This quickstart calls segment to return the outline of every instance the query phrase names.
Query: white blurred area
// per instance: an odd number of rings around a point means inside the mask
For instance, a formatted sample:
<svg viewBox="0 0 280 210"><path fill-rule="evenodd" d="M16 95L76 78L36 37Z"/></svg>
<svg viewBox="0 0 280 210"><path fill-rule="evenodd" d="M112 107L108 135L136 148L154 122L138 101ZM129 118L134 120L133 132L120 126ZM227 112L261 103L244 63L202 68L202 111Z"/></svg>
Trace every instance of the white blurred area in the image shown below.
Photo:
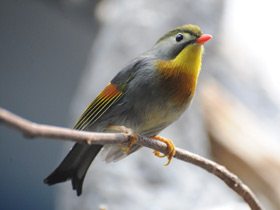
<svg viewBox="0 0 280 210"><path fill-rule="evenodd" d="M265 1L257 0L249 0L245 1L239 0L231 1L229 0L225 2L223 15L221 37L223 39L223 43L222 47L227 46L227 55L232 57L231 61L236 66L236 70L240 70L240 74L245 75L245 77L258 77L261 84L266 90L271 99L280 107L280 81L279 83L280 73L279 57L280 41L279 37L280 31L279 23L280 17L280 1L270 0ZM253 66L245 69L243 68L247 65L251 65Z"/></svg>
<svg viewBox="0 0 280 210"><path fill-rule="evenodd" d="M221 28L218 38L218 45L216 50L220 52L220 57L215 59L212 68L216 67L220 69L214 73L214 77L222 84L217 90L219 96L217 105L224 102L219 111L214 111L220 107L211 107L214 114L211 119L207 116L208 124L215 124L214 129L210 129L210 133L215 136L211 141L212 154L218 162L224 165L239 176L245 183L249 185L254 192L261 201L266 209L279 209L280 184L279 180L280 160L280 84L279 80L280 76L279 55L280 41L278 37L280 30L279 26L280 12L280 2L271 0L265 1L255 1L251 0L243 1L239 0L233 1L229 0L225 2L221 22ZM218 119L223 123L219 125Z"/></svg>
<svg viewBox="0 0 280 210"><path fill-rule="evenodd" d="M263 128L273 137L267 139L268 145L276 150L279 156L280 144L279 138L280 136L280 84L279 80L280 76L279 52L280 46L280 40L278 37L280 33L279 21L280 19L280 2L273 0L264 1L258 0L249 0L245 1L239 0L232 1L228 0L224 5L223 17L221 23L221 31L219 37L221 40L220 49L227 58L235 73L243 87L243 92L248 87L253 93L245 94L246 96L248 105L252 107L252 111L261 119Z"/></svg>

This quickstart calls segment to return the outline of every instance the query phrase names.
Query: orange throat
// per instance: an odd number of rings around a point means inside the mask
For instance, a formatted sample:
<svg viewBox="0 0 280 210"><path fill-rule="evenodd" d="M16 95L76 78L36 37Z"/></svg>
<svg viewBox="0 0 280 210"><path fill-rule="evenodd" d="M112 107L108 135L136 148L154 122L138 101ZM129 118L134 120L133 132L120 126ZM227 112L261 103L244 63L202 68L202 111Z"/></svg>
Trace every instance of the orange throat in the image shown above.
<svg viewBox="0 0 280 210"><path fill-rule="evenodd" d="M159 69L161 81L164 88L164 93L167 93L167 95L175 105L182 106L187 106L191 100L195 92L197 80L199 72L199 70L193 71L189 70L187 65L184 65L176 66L171 62L173 61L159 61L157 64L157 68Z"/></svg>

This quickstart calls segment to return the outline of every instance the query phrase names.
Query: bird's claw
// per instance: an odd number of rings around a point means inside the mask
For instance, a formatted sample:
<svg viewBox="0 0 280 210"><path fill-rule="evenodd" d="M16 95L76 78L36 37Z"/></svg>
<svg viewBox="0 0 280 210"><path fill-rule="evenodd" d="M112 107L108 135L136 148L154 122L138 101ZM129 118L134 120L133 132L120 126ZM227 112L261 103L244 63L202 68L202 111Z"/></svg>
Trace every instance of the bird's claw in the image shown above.
<svg viewBox="0 0 280 210"><path fill-rule="evenodd" d="M157 157L162 158L167 156L168 160L167 164L163 165L166 166L168 166L170 163L172 159L176 152L175 150L175 146L171 140L169 139L168 139L161 137L152 137L153 139L158 140L166 144L168 149L168 153L166 154L161 155L160 152L159 152L155 150L153 152Z"/></svg>

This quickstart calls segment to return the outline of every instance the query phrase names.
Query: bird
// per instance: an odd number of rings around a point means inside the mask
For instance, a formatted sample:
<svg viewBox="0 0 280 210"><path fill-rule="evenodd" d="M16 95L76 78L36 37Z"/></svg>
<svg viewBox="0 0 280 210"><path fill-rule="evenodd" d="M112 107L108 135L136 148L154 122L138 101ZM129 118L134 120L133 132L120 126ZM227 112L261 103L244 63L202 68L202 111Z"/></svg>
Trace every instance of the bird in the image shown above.
<svg viewBox="0 0 280 210"><path fill-rule="evenodd" d="M175 147L172 141L157 135L164 129L179 118L188 107L195 93L198 78L201 68L201 60L204 49L203 44L213 37L208 34L203 34L199 26L188 24L171 30L163 35L150 49L134 59L124 68L116 74L105 88L92 102L85 110L76 123L73 129L97 132L109 132L113 130L121 131L132 137L131 142L126 145L91 145L76 143L61 163L48 177L43 180L45 184L52 185L70 180L74 191L75 189L78 197L82 194L82 188L85 176L90 165L98 153L102 150L104 160L108 162L116 161L128 156L142 147L136 143L137 139L136 133L161 141L167 144L168 150L168 154L160 155L159 151L154 151L155 155L159 157L168 157L168 165L175 153Z"/></svg>

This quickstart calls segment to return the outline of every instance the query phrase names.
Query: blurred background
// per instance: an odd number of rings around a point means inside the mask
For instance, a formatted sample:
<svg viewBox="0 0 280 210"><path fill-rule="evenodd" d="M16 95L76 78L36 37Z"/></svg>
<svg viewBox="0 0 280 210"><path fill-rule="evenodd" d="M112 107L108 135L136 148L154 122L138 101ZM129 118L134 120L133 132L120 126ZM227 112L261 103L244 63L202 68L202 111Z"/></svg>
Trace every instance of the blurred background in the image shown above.
<svg viewBox="0 0 280 210"><path fill-rule="evenodd" d="M100 1L88 0L0 0L0 106L35 122L68 127L72 127L79 116L87 106L121 68L125 66L129 61L151 47L159 37L172 28L190 23L199 25L204 33L212 34L214 38L206 44L202 68L196 95L188 111L175 123L160 134L173 140L176 146L199 154L224 165L239 176L255 193L266 209L273 210L280 209L280 169L279 116L280 98L278 52L280 45L278 38L279 2L270 0L265 1L179 0L104 0ZM71 209L98 209L104 206L111 210L118 209L249 209L243 201L222 182L212 175L194 166L174 159L169 167L162 167L166 160L155 158L151 150L145 148L123 160L112 164L105 164L99 156L91 166L85 179L82 196L77 197L69 182L50 187L43 184L43 179L56 167L71 148L72 143L64 143L53 140L25 140L20 134L0 125L0 187L0 209Z"/></svg>

